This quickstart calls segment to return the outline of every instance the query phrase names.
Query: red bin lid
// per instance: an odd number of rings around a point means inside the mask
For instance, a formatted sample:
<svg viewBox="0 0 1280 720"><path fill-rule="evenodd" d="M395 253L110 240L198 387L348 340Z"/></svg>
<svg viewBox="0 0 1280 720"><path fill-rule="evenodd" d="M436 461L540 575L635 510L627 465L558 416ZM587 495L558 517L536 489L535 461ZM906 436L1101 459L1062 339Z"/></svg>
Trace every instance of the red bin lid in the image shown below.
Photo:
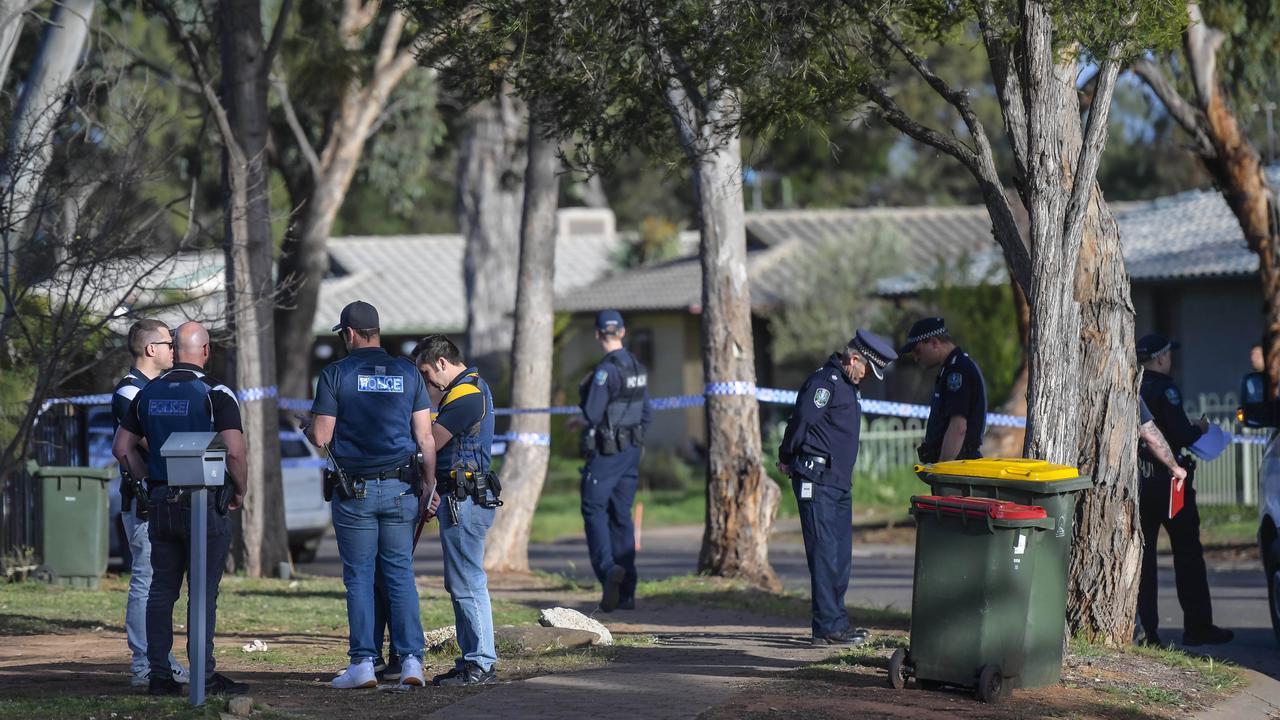
<svg viewBox="0 0 1280 720"><path fill-rule="evenodd" d="M985 516L997 520L1031 520L1046 519L1047 515L1044 507L1017 504L1013 502L986 498L947 496L921 496L913 498L913 506L920 509L940 511L944 513L973 516Z"/></svg>

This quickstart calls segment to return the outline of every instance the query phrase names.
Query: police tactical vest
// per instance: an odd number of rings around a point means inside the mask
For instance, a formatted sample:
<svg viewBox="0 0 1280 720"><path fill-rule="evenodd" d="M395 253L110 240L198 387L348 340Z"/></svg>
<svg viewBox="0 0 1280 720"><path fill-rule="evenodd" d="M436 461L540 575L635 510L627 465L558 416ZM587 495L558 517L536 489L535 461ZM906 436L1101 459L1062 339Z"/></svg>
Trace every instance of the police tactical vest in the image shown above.
<svg viewBox="0 0 1280 720"><path fill-rule="evenodd" d="M173 432L213 432L213 409L209 394L213 389L198 375L189 370L174 370L157 378L138 393L137 414L149 446L152 450L147 460L149 476L152 483L167 482L166 462L159 451ZM191 379L174 381L173 375L186 374Z"/></svg>
<svg viewBox="0 0 1280 720"><path fill-rule="evenodd" d="M395 358L384 352L351 354L338 363L338 379L337 392L340 403L334 430L333 451L336 459L356 461L360 470L375 470L403 464L418 451L410 430L416 383L420 381L417 369L403 359Z"/></svg>
<svg viewBox="0 0 1280 720"><path fill-rule="evenodd" d="M626 355L629 361L624 363L620 358L621 353L610 355L605 361L611 363L619 372L621 383L618 395L610 400L606 409L606 420L609 429L635 428L642 425L644 405L647 392L647 371L629 351Z"/></svg>
<svg viewBox="0 0 1280 720"><path fill-rule="evenodd" d="M441 410L459 399L478 393L484 397L482 416L477 422L463 432L453 437L448 444L453 446L448 468L438 468L437 472L446 472L450 470L469 470L475 472L488 472L491 454L485 450L484 439L486 435L492 440L494 421L491 410L492 401L487 389L477 372L470 372L460 378L454 386L450 388L440 403Z"/></svg>

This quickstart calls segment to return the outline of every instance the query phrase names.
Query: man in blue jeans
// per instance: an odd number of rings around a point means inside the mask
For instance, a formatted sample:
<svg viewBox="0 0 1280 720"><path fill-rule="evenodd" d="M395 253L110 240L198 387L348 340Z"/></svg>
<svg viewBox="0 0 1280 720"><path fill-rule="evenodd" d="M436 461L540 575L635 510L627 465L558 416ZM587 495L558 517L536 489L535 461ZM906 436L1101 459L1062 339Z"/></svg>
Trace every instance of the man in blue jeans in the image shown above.
<svg viewBox="0 0 1280 720"><path fill-rule="evenodd" d="M451 670L432 679L435 685L474 685L496 682L496 655L490 599L483 565L485 537L494 520L498 492L487 485L494 429L493 400L489 389L475 368L465 366L457 346L442 334L424 337L413 350L414 361L427 382L443 394L432 431L438 452L436 469L441 498L439 515L445 586L453 604L458 644L462 653Z"/></svg>
<svg viewBox="0 0 1280 720"><path fill-rule="evenodd" d="M192 508L190 491L168 485L167 464L158 451L174 432L215 432L226 448L226 484L208 507L206 559L205 677L207 694L244 694L249 687L215 671L214 641L218 590L230 544L229 511L243 507L247 490L246 448L238 402L234 392L205 373L211 340L205 327L190 321L178 327L173 334L175 365L136 394L115 435L112 453L133 476L146 479L149 534L153 575L146 606L147 651L150 668L148 691L150 695L179 695L184 692L172 671L173 611L185 575L189 576L189 560L192 549L190 516ZM137 450L144 440L152 451L145 462ZM196 646L188 640L188 659Z"/></svg>
<svg viewBox="0 0 1280 720"><path fill-rule="evenodd" d="M434 493L435 444L431 434L430 403L422 377L409 361L389 355L380 345L379 318L373 305L359 301L346 305L334 330L341 334L349 356L326 367L320 374L312 410L313 422L304 429L311 442L321 447L332 442L331 455L351 481L349 487L334 488L332 514L343 570L349 626L349 667L330 683L334 689L376 688L374 661L379 649L375 647L375 572L387 595L393 650L401 658L401 684L421 686L425 684L422 663L423 640L418 597L412 563L412 537L420 513L421 499Z"/></svg>
<svg viewBox="0 0 1280 720"><path fill-rule="evenodd" d="M151 545L148 533L149 527L146 504L134 491L133 485L121 479L121 518L132 558L126 609L126 639L131 652L131 687L142 688L149 687L150 667L147 655L146 626L146 608L153 574L150 557ZM121 421L128 413L134 398L151 380L173 366L174 351L172 337L168 328L162 321L144 318L132 324L127 337L127 345L133 359L131 368L117 384L112 395L112 412L115 430L119 428ZM168 657L173 679L181 684L188 681L186 671L170 652ZM141 462L146 463L148 458L147 448L140 446L138 450Z"/></svg>

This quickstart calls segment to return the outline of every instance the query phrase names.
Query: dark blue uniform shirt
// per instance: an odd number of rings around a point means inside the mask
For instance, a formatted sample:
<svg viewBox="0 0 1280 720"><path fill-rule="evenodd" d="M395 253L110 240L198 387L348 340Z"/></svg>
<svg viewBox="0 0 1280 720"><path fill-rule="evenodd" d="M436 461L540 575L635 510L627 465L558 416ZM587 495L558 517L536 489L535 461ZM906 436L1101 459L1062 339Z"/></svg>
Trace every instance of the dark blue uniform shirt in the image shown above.
<svg viewBox="0 0 1280 720"><path fill-rule="evenodd" d="M623 378L618 366L620 363L629 367L639 367L633 356L624 348L610 352L598 363L591 376L586 379L580 387L580 406L588 423L593 427L604 425L610 400L619 396L623 388ZM643 401L638 409L640 416L640 425L647 428L651 421L651 407L646 390L643 395Z"/></svg>
<svg viewBox="0 0 1280 720"><path fill-rule="evenodd" d="M486 472L491 464L491 448L493 441L495 421L492 395L489 388L475 368L466 368L445 390L435 422L449 431L453 437L443 446L437 448L437 475L442 478L447 477L450 470L458 468L468 468L480 472Z"/></svg>
<svg viewBox="0 0 1280 720"><path fill-rule="evenodd" d="M380 347L353 349L347 357L329 364L320 372L311 413L336 417L331 450L345 472L352 474L374 473L406 465L418 450L411 429L411 417L414 412L430 409L430 403L425 384L417 368L406 359L393 357Z"/></svg>
<svg viewBox="0 0 1280 720"><path fill-rule="evenodd" d="M1183 406L1180 391L1170 376L1151 370L1145 370L1140 389L1140 395L1157 427L1164 436L1175 456L1200 439L1203 431L1199 426L1188 419ZM1170 477L1168 469L1143 445L1140 450L1140 457L1153 465L1152 477L1166 480Z"/></svg>
<svg viewBox="0 0 1280 720"><path fill-rule="evenodd" d="M859 389L845 373L837 356L833 354L826 364L808 378L799 391L794 410L788 421L779 450L779 461L796 469L801 456L816 456L827 459L827 470L807 479L844 488L851 487L852 473L858 456L861 414Z"/></svg>
<svg viewBox="0 0 1280 720"><path fill-rule="evenodd" d="M145 437L152 451L148 460L148 473L151 485L167 483L167 465L159 451L173 432L221 432L227 430L243 430L237 398L230 388L205 374L198 366L177 362L173 368L157 377L136 393L127 412L121 419L121 427L135 434Z"/></svg>
<svg viewBox="0 0 1280 720"><path fill-rule="evenodd" d="M952 351L944 362L936 379L926 431L924 445L936 455L940 452L947 427L952 417L963 416L967 419L967 429L961 452L961 458L976 457L981 447L985 430L987 407L985 382L980 370L967 353L957 347Z"/></svg>

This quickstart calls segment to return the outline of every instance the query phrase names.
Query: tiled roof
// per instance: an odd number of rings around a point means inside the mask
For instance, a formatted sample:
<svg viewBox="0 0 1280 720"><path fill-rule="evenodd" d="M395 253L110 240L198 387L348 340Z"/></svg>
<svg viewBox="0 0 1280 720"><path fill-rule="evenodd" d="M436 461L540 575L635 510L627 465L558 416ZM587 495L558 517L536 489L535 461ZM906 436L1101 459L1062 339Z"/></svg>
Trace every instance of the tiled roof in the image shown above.
<svg viewBox="0 0 1280 720"><path fill-rule="evenodd" d="M749 248L748 259L753 307L762 312L786 300L794 288L803 286L814 255L828 243L852 242L878 236L897 247L906 263L934 267L940 254L978 253L994 245L985 208L978 206L955 207L887 208L770 211L747 213L746 220ZM584 312L610 308L626 311L687 310L701 304L701 273L696 255L658 265L617 273L567 293L558 294L557 311Z"/></svg>
<svg viewBox="0 0 1280 720"><path fill-rule="evenodd" d="M461 235L421 235L412 236L339 237L330 239L329 251L334 263L346 273L334 273L323 282L313 332L320 334L328 333L345 304L361 298L378 308L384 333L462 332L466 324L465 286L462 267L465 242ZM599 278L607 271L619 241L616 236L586 235L558 239L556 250L555 291L564 292Z"/></svg>

